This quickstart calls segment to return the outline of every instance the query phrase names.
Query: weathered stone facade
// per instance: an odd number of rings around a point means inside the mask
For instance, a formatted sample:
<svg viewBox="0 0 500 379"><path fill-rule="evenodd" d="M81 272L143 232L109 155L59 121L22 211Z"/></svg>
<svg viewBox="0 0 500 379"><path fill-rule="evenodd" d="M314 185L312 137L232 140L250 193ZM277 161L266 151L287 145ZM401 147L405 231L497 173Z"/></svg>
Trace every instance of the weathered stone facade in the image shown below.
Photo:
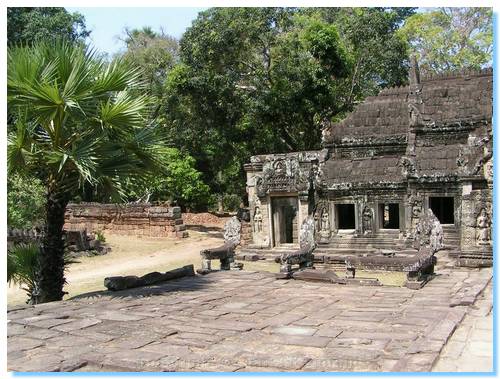
<svg viewBox="0 0 500 379"><path fill-rule="evenodd" d="M485 265L492 263L492 164L493 160L492 101L493 74L491 69L420 78L418 65L413 61L408 86L384 89L377 96L369 97L341 122L325 125L322 135L322 150L253 156L245 166L251 218L252 243L246 248L269 253L298 246L298 227L310 214L315 218L316 258L366 253L378 249L403 249L413 246L417 226L421 217L431 209L442 225L445 246L460 264Z"/></svg>
<svg viewBox="0 0 500 379"><path fill-rule="evenodd" d="M173 237L182 238L188 236L181 214L180 207L175 207L155 206L148 203L142 204L137 203L121 204L80 203L82 204L69 204L67 208L65 219L65 230L81 230L85 229L89 232L104 231L115 234L156 237Z"/></svg>

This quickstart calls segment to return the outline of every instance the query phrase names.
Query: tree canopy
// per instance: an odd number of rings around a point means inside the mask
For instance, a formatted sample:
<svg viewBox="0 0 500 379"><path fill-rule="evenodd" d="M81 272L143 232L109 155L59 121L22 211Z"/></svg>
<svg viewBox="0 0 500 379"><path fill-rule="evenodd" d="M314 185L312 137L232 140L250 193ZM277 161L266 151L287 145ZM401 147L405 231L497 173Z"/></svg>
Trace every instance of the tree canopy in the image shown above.
<svg viewBox="0 0 500 379"><path fill-rule="evenodd" d="M173 200L184 206L203 208L212 203L215 196L245 196L245 181L243 165L251 155L314 149L320 148L321 130L325 122L343 119L365 97L377 94L381 88L406 84L410 54L416 53L422 72L441 72L452 69L483 67L492 62L492 13L490 8L435 8L416 13L416 8L377 7L371 8L282 8L262 7L258 8L211 8L199 14L180 40L146 26L125 31L123 38L127 49L115 58L136 69L142 85L130 90L134 97L146 96L150 99L146 122L157 122L162 128L162 138L170 140L168 160L160 174L141 183L129 180L123 182L123 190L128 200L146 197L157 200ZM9 45L16 41L31 44L38 40L61 36L73 41L82 41L88 34L83 17L77 13L69 13L61 8L8 8ZM82 199L103 201L108 198L87 182L79 195ZM184 191L177 183L183 183L189 190ZM193 197L194 189L203 195Z"/></svg>
<svg viewBox="0 0 500 379"><path fill-rule="evenodd" d="M145 94L138 96L133 92L142 86L139 72L121 60L106 62L92 50L84 48L81 44L64 40L36 42L31 46L15 46L8 49L7 101L15 121L8 134L7 162L9 175L16 173L28 173L40 179L46 188L46 229L40 259L40 298L42 302L62 299L64 281L64 242L62 237L66 205L86 183L104 193L117 197L123 196L123 183L130 178L141 178L152 172L157 172L164 164L165 151L164 140L155 126L148 123L149 99Z"/></svg>
<svg viewBox="0 0 500 379"><path fill-rule="evenodd" d="M413 13L413 9L385 8L363 9L322 8L212 8L200 14L180 40L180 62L167 76L164 112L165 125L174 144L193 155L204 179L215 193L244 193L243 163L253 154L303 150L319 148L323 120L342 118L360 100L386 86L406 83L408 62L406 41L395 33L403 20Z"/></svg>
<svg viewBox="0 0 500 379"><path fill-rule="evenodd" d="M8 45L25 44L32 44L36 41L47 40L58 38L65 38L71 41L82 41L91 34L86 28L84 16L78 13L70 13L63 8L53 7L9 7L7 10L7 35Z"/></svg>
<svg viewBox="0 0 500 379"><path fill-rule="evenodd" d="M147 85L147 90L151 96L154 96L156 102L160 103L162 99L164 82L166 77L169 72L176 64L179 58L178 45L178 41L174 38L162 32L158 33L153 31L150 27L144 27L141 29L126 29L124 41L126 45L126 50L122 56L128 63L141 69L142 76Z"/></svg>
<svg viewBox="0 0 500 379"><path fill-rule="evenodd" d="M441 73L447 71L461 69L478 69L486 65L491 65L493 44L492 8L479 8L475 7L467 8L452 7L435 9L422 13L415 14L408 19L398 33L409 42L412 52L416 54L421 72L426 73Z"/></svg>

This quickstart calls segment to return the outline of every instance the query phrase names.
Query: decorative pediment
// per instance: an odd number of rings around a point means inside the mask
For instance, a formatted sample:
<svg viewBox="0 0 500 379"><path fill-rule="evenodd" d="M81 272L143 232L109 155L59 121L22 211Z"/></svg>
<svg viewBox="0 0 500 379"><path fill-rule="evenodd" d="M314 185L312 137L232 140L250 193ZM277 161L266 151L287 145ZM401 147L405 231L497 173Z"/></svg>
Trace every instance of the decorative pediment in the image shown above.
<svg viewBox="0 0 500 379"><path fill-rule="evenodd" d="M303 192L309 190L309 170L300 169L299 160L295 157L279 157L279 158L267 160L263 165L263 171L262 175L258 176L256 180L256 189L258 197L262 197L271 192Z"/></svg>

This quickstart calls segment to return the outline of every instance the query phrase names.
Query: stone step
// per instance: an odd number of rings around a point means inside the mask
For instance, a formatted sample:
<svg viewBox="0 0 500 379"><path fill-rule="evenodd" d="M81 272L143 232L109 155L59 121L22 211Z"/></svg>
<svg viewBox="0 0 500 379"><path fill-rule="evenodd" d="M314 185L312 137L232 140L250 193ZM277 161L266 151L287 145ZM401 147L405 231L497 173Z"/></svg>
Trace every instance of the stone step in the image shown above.
<svg viewBox="0 0 500 379"><path fill-rule="evenodd" d="M318 245L318 248L322 249L326 248L326 249L330 248L339 249L395 249L402 248L404 244L389 243L391 244L380 244L376 243L372 244L352 243L345 243L339 244L331 243L327 245Z"/></svg>

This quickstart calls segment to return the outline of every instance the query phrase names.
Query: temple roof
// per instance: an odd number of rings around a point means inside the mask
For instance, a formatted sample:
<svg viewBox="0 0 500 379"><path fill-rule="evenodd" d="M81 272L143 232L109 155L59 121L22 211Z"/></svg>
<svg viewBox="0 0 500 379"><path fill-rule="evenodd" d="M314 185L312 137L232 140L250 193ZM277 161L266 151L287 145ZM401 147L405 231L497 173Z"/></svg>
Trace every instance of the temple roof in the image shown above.
<svg viewBox="0 0 500 379"><path fill-rule="evenodd" d="M417 126L428 127L458 127L484 120L491 121L492 115L492 95L493 77L492 68L476 71L468 71L425 77L413 86L394 87L382 90L377 96L369 97L342 121L329 125L324 132L323 144L327 146L348 144L355 140L377 139L403 135L408 133L411 122L412 105L414 105L418 114Z"/></svg>
<svg viewBox="0 0 500 379"><path fill-rule="evenodd" d="M250 163L245 166L245 170L259 172L281 160L294 161L302 164L300 170L308 170L307 163L318 162L322 182L329 190L372 187L400 186L409 180L422 182L467 180L484 180L485 163L492 158L493 74L492 69L456 72L420 78L417 62L412 62L409 85L384 89L376 96L369 97L342 121L328 125L323 131L323 150L253 156Z"/></svg>
<svg viewBox="0 0 500 379"><path fill-rule="evenodd" d="M353 183L367 183L380 182L383 180L387 182L403 182L405 179L401 173L401 169L398 165L399 160L399 156L380 156L362 159L331 159L326 162L323 170L327 183L328 187L342 183L350 182Z"/></svg>
<svg viewBox="0 0 500 379"><path fill-rule="evenodd" d="M411 69L410 85L382 90L377 96L369 97L341 122L329 125L323 133L323 146L333 147L332 153L322 169L329 189L368 184L380 185L401 183L411 178L418 180L437 180L481 175L480 167L491 155L492 134L491 130L493 77L491 69L447 74L420 78L417 65ZM390 148L391 144L400 147Z"/></svg>

